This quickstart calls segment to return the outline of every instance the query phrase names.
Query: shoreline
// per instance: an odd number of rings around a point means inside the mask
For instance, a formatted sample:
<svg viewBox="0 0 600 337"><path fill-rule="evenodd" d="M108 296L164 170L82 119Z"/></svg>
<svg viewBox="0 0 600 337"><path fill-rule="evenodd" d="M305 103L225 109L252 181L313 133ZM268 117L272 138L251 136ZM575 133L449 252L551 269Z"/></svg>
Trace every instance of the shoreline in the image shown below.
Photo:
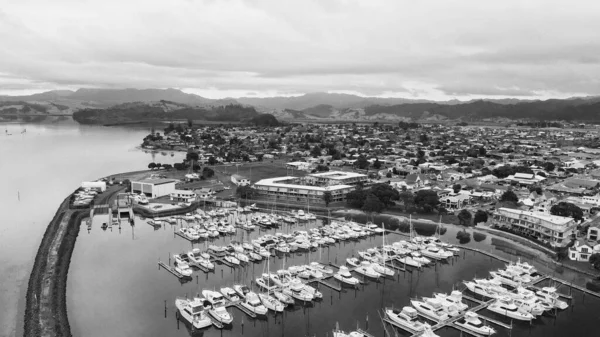
<svg viewBox="0 0 600 337"><path fill-rule="evenodd" d="M71 209L69 202L74 192L66 197L60 205L48 225L38 248L28 282L25 300L25 310L23 335L27 337L48 336L72 336L68 319L66 292L68 273L71 258L83 220L89 216L89 208L79 209ZM358 215L364 213L360 211L346 208L338 209L326 208L333 213ZM496 234L474 228L468 228L450 224L442 224L461 229L472 229L472 231L483 232L488 236L506 240L506 238ZM525 251L538 253L541 251L518 242L513 242ZM397 219L401 222L407 222L408 218L398 215L382 213L382 215ZM111 174L106 177L123 177L133 172ZM414 219L413 221L421 223L437 224L435 221ZM567 265L558 264L581 274L580 270L571 268ZM107 200L121 189L117 189L107 196ZM503 260L494 254L493 258ZM141 170L136 172L143 172L148 170ZM191 206L196 208L199 204ZM135 213L140 213L138 208ZM318 212L323 210L314 209Z"/></svg>

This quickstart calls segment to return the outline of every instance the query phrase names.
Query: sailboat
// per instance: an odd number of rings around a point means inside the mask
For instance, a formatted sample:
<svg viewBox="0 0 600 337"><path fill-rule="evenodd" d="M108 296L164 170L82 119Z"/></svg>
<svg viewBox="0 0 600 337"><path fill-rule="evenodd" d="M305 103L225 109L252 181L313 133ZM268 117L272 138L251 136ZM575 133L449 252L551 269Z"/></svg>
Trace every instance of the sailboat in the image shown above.
<svg viewBox="0 0 600 337"><path fill-rule="evenodd" d="M383 257L382 265L376 262L371 263L371 267L377 272L385 276L389 276L393 277L395 273L394 270L386 266L387 256L387 251L385 248L385 230L383 233L382 245ZM382 222L382 228L384 227Z"/></svg>

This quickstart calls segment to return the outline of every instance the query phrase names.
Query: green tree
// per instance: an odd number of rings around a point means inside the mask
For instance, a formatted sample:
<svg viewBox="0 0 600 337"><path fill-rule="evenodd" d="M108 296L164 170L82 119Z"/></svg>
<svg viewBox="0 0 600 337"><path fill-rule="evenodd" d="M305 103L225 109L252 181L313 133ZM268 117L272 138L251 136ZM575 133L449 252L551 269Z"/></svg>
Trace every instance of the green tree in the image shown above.
<svg viewBox="0 0 600 337"><path fill-rule="evenodd" d="M487 222L488 218L488 213L482 210L479 210L475 213L474 218L474 224L476 225L479 223L483 222Z"/></svg>
<svg viewBox="0 0 600 337"><path fill-rule="evenodd" d="M363 205L365 201L367 195L366 191L361 188L357 188L357 189L346 194L346 202L348 206L355 208L362 208Z"/></svg>
<svg viewBox="0 0 600 337"><path fill-rule="evenodd" d="M394 205L394 201L399 199L399 192L390 185L386 183L380 183L373 185L370 189L370 193L379 199L384 205L384 207L388 207Z"/></svg>
<svg viewBox="0 0 600 337"><path fill-rule="evenodd" d="M565 202L560 202L552 206L550 210L550 214L554 215L566 217L571 217L578 221L582 220L583 216L583 211L577 206L571 203Z"/></svg>
<svg viewBox="0 0 600 337"><path fill-rule="evenodd" d="M148 169L152 170L156 168L156 163L152 162L148 164Z"/></svg>
<svg viewBox="0 0 600 337"><path fill-rule="evenodd" d="M163 164L162 166L165 170L169 170L173 168L174 167L170 164Z"/></svg>
<svg viewBox="0 0 600 337"><path fill-rule="evenodd" d="M333 199L331 191L325 191L322 196L324 202L326 206L327 207L328 207L330 203L331 203Z"/></svg>
<svg viewBox="0 0 600 337"><path fill-rule="evenodd" d="M597 269L600 269L600 253L595 253L590 256L589 261L592 266Z"/></svg>
<svg viewBox="0 0 600 337"><path fill-rule="evenodd" d="M473 238L475 242L480 242L486 239L487 236L484 234L477 232L473 232Z"/></svg>
<svg viewBox="0 0 600 337"><path fill-rule="evenodd" d="M470 233L466 232L466 230L461 231L457 232L456 238L458 239L460 244L468 244L466 243L470 242Z"/></svg>
<svg viewBox="0 0 600 337"><path fill-rule="evenodd" d="M517 203L519 199L518 198L516 194L511 190L506 190L502 195L500 199L500 201L505 202L510 202Z"/></svg>
<svg viewBox="0 0 600 337"><path fill-rule="evenodd" d="M373 167L378 170L381 168L382 164L377 158L373 164Z"/></svg>
<svg viewBox="0 0 600 337"><path fill-rule="evenodd" d="M193 124L193 120L191 119L187 119L187 124L189 128L192 128Z"/></svg>
<svg viewBox="0 0 600 337"><path fill-rule="evenodd" d="M466 226L470 226L470 224L472 217L471 213L468 210L464 209L460 211L458 215L459 224Z"/></svg>
<svg viewBox="0 0 600 337"><path fill-rule="evenodd" d="M208 167L204 167L202 171L202 176L206 179L213 177L215 173L214 170Z"/></svg>
<svg viewBox="0 0 600 337"><path fill-rule="evenodd" d="M419 190L415 195L414 202L416 206L424 209L427 208L433 210L438 208L439 202L439 196L435 191L431 190Z"/></svg>
<svg viewBox="0 0 600 337"><path fill-rule="evenodd" d="M317 145L315 145L311 150L311 156L316 157L322 156L321 155L321 148Z"/></svg>
<svg viewBox="0 0 600 337"><path fill-rule="evenodd" d="M257 194L256 190L250 186L238 186L236 189L236 194L239 198L246 199L253 199Z"/></svg>
<svg viewBox="0 0 600 337"><path fill-rule="evenodd" d="M364 212L369 213L380 213L386 206L378 197L371 193L369 193L366 198L362 207L361 208Z"/></svg>
<svg viewBox="0 0 600 337"><path fill-rule="evenodd" d="M196 163L199 159L199 154L195 152L188 152L186 155L186 161L196 161Z"/></svg>
<svg viewBox="0 0 600 337"><path fill-rule="evenodd" d="M392 176L393 176L391 172L387 172L386 175L387 178L392 178Z"/></svg>
<svg viewBox="0 0 600 337"><path fill-rule="evenodd" d="M210 156L208 159L208 164L211 165L215 165L217 162L214 156Z"/></svg>
<svg viewBox="0 0 600 337"><path fill-rule="evenodd" d="M363 156L359 156L353 165L360 169L367 169L369 165L369 163L365 157Z"/></svg>
<svg viewBox="0 0 600 337"><path fill-rule="evenodd" d="M551 162L544 162L543 167L545 171L550 172L554 171L555 169L555 164Z"/></svg>
<svg viewBox="0 0 600 337"><path fill-rule="evenodd" d="M462 188L460 184L454 184L452 188L453 188L453 192L456 193L458 193L461 189Z"/></svg>

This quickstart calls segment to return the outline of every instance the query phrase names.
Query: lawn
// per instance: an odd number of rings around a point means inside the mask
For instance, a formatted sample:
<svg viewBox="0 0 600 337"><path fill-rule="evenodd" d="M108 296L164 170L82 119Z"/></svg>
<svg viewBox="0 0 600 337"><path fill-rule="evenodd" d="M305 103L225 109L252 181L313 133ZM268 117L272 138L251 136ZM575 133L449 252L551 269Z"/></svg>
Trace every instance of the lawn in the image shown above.
<svg viewBox="0 0 600 337"><path fill-rule="evenodd" d="M257 162L255 163L250 163L239 166L217 166L212 168L218 173L224 174L229 176L233 174L238 174L249 179L253 183L261 179L286 176L303 176L307 174L307 172L303 171L288 169L280 163L262 162Z"/></svg>

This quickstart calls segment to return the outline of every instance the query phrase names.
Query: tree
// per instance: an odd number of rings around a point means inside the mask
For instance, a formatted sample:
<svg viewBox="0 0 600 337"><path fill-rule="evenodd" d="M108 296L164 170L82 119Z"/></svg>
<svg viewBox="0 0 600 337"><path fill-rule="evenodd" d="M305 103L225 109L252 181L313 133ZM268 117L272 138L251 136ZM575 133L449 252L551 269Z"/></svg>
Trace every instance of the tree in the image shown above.
<svg viewBox="0 0 600 337"><path fill-rule="evenodd" d="M250 186L238 186L236 189L236 194L239 198L246 199L251 199L257 195L256 190Z"/></svg>
<svg viewBox="0 0 600 337"><path fill-rule="evenodd" d="M367 169L369 165L369 163L365 157L363 156L359 156L353 165L360 169Z"/></svg>
<svg viewBox="0 0 600 337"><path fill-rule="evenodd" d="M188 152L186 155L186 161L198 161L199 159L199 154L195 152Z"/></svg>
<svg viewBox="0 0 600 337"><path fill-rule="evenodd" d="M380 213L386 206L378 197L371 193L369 193L366 198L362 207L361 208L364 212L369 213Z"/></svg>
<svg viewBox="0 0 600 337"><path fill-rule="evenodd" d="M382 165L380 161L377 158L373 164L373 167L376 169L380 169Z"/></svg>
<svg viewBox="0 0 600 337"><path fill-rule="evenodd" d="M187 124L189 128L192 128L193 124L193 120L191 119L187 119Z"/></svg>
<svg viewBox="0 0 600 337"><path fill-rule="evenodd" d="M165 170L169 170L173 168L174 167L170 164L163 164L162 166Z"/></svg>
<svg viewBox="0 0 600 337"><path fill-rule="evenodd" d="M439 197L437 193L435 191L431 190L419 190L416 194L414 200L415 205L418 207L425 208L425 205L429 205L429 206L432 210L437 208L439 204Z"/></svg>
<svg viewBox="0 0 600 337"><path fill-rule="evenodd" d="M560 202L552 206L550 210L550 214L554 215L566 217L571 217L576 220L579 221L583 219L583 211L577 206L571 203L565 202Z"/></svg>
<svg viewBox="0 0 600 337"><path fill-rule="evenodd" d="M210 156L208 159L208 164L211 165L215 165L217 162L214 156Z"/></svg>
<svg viewBox="0 0 600 337"><path fill-rule="evenodd" d="M543 190L541 186L537 185L532 185L528 187L528 188L530 192L534 192L534 191L539 195L541 195L543 192Z"/></svg>
<svg viewBox="0 0 600 337"><path fill-rule="evenodd" d="M543 167L545 171L550 172L554 171L555 169L555 164L551 162L544 162Z"/></svg>
<svg viewBox="0 0 600 337"><path fill-rule="evenodd" d="M399 199L399 192L390 185L386 183L380 183L372 186L369 192L380 200L384 204L384 208L395 204L394 201Z"/></svg>
<svg viewBox="0 0 600 337"><path fill-rule="evenodd" d="M206 179L213 177L215 173L214 174L214 170L208 167L204 167L202 171L202 176Z"/></svg>
<svg viewBox="0 0 600 337"><path fill-rule="evenodd" d="M470 226L470 224L472 217L471 213L468 210L464 209L460 211L458 215L459 224L466 226Z"/></svg>
<svg viewBox="0 0 600 337"><path fill-rule="evenodd" d="M392 178L392 173L391 172L387 172L386 175L387 178Z"/></svg>
<svg viewBox="0 0 600 337"><path fill-rule="evenodd" d="M600 253L595 253L590 256L589 261L592 266L597 269L600 269Z"/></svg>
<svg viewBox="0 0 600 337"><path fill-rule="evenodd" d="M486 156L487 152L485 148L484 147L480 147L479 150L479 156L481 157Z"/></svg>
<svg viewBox="0 0 600 337"><path fill-rule="evenodd" d="M310 152L313 157L316 157L321 156L321 148L317 145L315 145Z"/></svg>
<svg viewBox="0 0 600 337"><path fill-rule="evenodd" d="M152 170L156 168L156 163L152 162L148 164L148 169Z"/></svg>
<svg viewBox="0 0 600 337"><path fill-rule="evenodd" d="M473 232L473 238L475 242L480 242L486 239L487 237L486 235L478 232Z"/></svg>
<svg viewBox="0 0 600 337"><path fill-rule="evenodd" d="M482 222L487 222L488 218L488 213L482 210L478 210L475 214L474 217L474 221L473 221L475 225Z"/></svg>
<svg viewBox="0 0 600 337"><path fill-rule="evenodd" d="M466 230L461 231L457 232L456 238L458 239L460 244L465 244L469 242L470 242L470 233L466 232Z"/></svg>
<svg viewBox="0 0 600 337"><path fill-rule="evenodd" d="M357 189L346 194L346 201L348 205L349 206L355 208L362 208L363 205L365 201L366 195L367 197L366 191L361 188L357 188Z"/></svg>
<svg viewBox="0 0 600 337"><path fill-rule="evenodd" d="M317 164L316 171L319 172L326 172L330 170L328 165L319 164L318 166Z"/></svg>
<svg viewBox="0 0 600 337"><path fill-rule="evenodd" d="M518 198L516 194L512 191L511 190L507 190L507 191L503 193L500 199L500 201L505 202L510 202L517 203L519 199Z"/></svg>
<svg viewBox="0 0 600 337"><path fill-rule="evenodd" d="M460 184L454 184L452 188L453 188L453 191L456 195L461 189L462 188Z"/></svg>
<svg viewBox="0 0 600 337"><path fill-rule="evenodd" d="M323 200L325 203L326 207L328 207L330 203L333 199L331 191L325 191L322 196Z"/></svg>

